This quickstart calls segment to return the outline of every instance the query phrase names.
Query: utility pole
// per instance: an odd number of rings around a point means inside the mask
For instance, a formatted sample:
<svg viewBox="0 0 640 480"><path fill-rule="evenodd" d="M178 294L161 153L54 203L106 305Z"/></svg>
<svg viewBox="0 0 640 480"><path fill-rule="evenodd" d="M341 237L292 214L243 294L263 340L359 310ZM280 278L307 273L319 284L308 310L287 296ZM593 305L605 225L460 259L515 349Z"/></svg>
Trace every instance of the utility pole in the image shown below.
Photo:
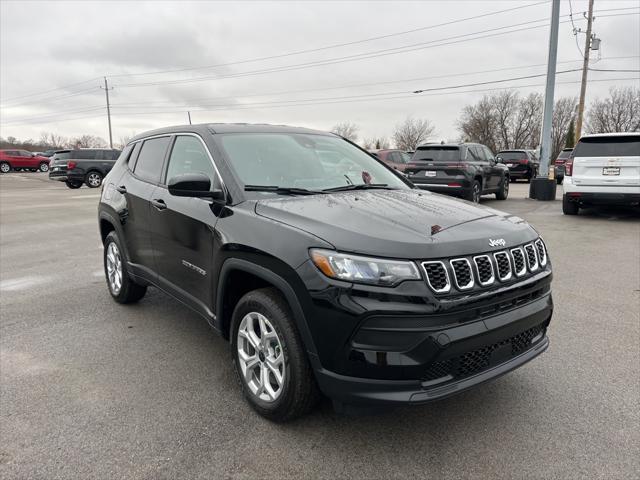
<svg viewBox="0 0 640 480"><path fill-rule="evenodd" d="M108 121L109 135L109 143L111 150L113 147L112 134L111 117L110 110L109 91L108 82L106 76L104 78L104 88L106 96L106 101Z"/></svg>
<svg viewBox="0 0 640 480"><path fill-rule="evenodd" d="M581 86L575 133L576 134L575 142L576 144L581 135L583 120L584 109L589 61L592 37L593 8L594 0L589 0L589 1L586 36L583 61L583 65ZM575 32L576 36L579 32Z"/></svg>
<svg viewBox="0 0 640 480"><path fill-rule="evenodd" d="M193 124L192 123L190 112L190 111L187 112L188 114L189 125Z"/></svg>
<svg viewBox="0 0 640 480"><path fill-rule="evenodd" d="M530 190L530 197L540 200L554 200L556 191L556 183L555 179L549 177L552 117L554 104L555 76L556 72L560 5L560 0L553 0L552 7L550 31L547 75L543 115L543 120L540 155L540 167L539 176L532 180Z"/></svg>

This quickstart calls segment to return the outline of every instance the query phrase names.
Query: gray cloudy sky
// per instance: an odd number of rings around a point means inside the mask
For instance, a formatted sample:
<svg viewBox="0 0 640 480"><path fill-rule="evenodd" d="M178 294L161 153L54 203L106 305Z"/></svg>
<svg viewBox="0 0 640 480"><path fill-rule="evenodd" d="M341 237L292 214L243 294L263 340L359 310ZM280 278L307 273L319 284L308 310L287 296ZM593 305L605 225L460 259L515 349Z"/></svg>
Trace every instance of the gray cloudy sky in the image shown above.
<svg viewBox="0 0 640 480"><path fill-rule="evenodd" d="M438 138L457 138L456 122L463 105L477 101L490 88L517 87L523 94L543 90L544 77L414 95L413 90L468 84L545 73L551 3L535 1L401 1L243 2L15 1L0 1L0 101L0 136L38 139L43 130L71 136L87 133L108 138L104 93L99 87L105 74L110 81L114 140L153 128L186 122L189 109L195 122L267 122L330 129L336 122L350 120L360 125L360 137L390 136L394 126L408 115L427 118L435 123ZM592 67L604 69L640 69L640 1L595 0L595 32L602 40L601 60ZM580 54L568 18L570 2L562 1L558 70L581 68ZM611 86L640 85L639 73L591 72L587 100L606 95ZM558 74L556 97L578 95L579 82L580 72ZM587 0L571 0L576 27L587 27L581 13L587 9ZM466 21L461 19L528 5L532 6ZM584 44L584 35L579 36L580 49ZM309 50L315 51L264 59ZM446 26L424 28L448 22Z"/></svg>

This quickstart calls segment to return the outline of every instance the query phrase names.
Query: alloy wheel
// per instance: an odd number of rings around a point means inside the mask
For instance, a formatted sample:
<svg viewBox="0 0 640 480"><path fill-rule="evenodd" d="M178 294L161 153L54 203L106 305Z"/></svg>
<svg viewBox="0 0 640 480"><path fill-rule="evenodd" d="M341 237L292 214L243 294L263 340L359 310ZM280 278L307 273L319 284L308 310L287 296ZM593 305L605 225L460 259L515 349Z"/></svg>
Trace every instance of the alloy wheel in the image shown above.
<svg viewBox="0 0 640 480"><path fill-rule="evenodd" d="M11 165L4 163L0 165L0 171L4 173L8 173L10 170L10 166Z"/></svg>
<svg viewBox="0 0 640 480"><path fill-rule="evenodd" d="M49 165L45 163L42 163L39 168L41 172L47 172L49 169Z"/></svg>
<svg viewBox="0 0 640 480"><path fill-rule="evenodd" d="M240 324L237 335L237 348L238 360L243 381L252 393L262 401L271 403L277 400L283 392L286 372L282 342L269 320L263 314L252 312L244 316Z"/></svg>
<svg viewBox="0 0 640 480"><path fill-rule="evenodd" d="M117 245L113 242L110 242L107 248L106 260L107 274L107 279L111 290L114 295L118 295L122 287L122 259Z"/></svg>
<svg viewBox="0 0 640 480"><path fill-rule="evenodd" d="M91 187L96 187L100 186L101 181L101 177L99 174L95 173L91 173L88 177L87 181Z"/></svg>

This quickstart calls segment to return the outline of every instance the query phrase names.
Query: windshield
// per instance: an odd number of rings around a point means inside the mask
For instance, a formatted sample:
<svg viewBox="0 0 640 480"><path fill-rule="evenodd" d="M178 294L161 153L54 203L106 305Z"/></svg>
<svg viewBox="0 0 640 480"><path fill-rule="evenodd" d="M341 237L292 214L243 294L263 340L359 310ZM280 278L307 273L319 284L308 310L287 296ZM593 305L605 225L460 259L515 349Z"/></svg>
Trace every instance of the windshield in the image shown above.
<svg viewBox="0 0 640 480"><path fill-rule="evenodd" d="M501 152L496 156L499 158L506 161L511 160L518 160L527 159L527 156L525 152L510 152L506 151L508 152Z"/></svg>
<svg viewBox="0 0 640 480"><path fill-rule="evenodd" d="M407 185L394 174L366 153L340 138L325 135L282 133L236 133L215 135L226 153L233 169L244 185L321 190L354 185L383 185L393 188L409 189Z"/></svg>
<svg viewBox="0 0 640 480"><path fill-rule="evenodd" d="M453 161L457 162L461 160L461 155L459 147L450 147L434 146L436 147L419 148L414 154L412 161L423 160L428 160L436 162L449 162Z"/></svg>

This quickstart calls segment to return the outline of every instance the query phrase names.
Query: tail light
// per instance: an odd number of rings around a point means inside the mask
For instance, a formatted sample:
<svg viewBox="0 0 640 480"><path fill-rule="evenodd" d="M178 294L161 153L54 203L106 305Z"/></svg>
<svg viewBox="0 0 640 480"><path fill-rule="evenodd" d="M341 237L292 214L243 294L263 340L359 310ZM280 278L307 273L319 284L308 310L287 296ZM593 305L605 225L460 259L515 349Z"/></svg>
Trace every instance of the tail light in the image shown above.
<svg viewBox="0 0 640 480"><path fill-rule="evenodd" d="M565 169L565 176L572 176L572 171L574 159L573 155L566 160L566 161L564 165Z"/></svg>
<svg viewBox="0 0 640 480"><path fill-rule="evenodd" d="M526 165L527 163L528 165L528 159L523 159L518 163Z"/></svg>
<svg viewBox="0 0 640 480"><path fill-rule="evenodd" d="M72 161L68 161L67 164L67 169L70 170L74 169L76 167L77 163L78 162Z"/></svg>

